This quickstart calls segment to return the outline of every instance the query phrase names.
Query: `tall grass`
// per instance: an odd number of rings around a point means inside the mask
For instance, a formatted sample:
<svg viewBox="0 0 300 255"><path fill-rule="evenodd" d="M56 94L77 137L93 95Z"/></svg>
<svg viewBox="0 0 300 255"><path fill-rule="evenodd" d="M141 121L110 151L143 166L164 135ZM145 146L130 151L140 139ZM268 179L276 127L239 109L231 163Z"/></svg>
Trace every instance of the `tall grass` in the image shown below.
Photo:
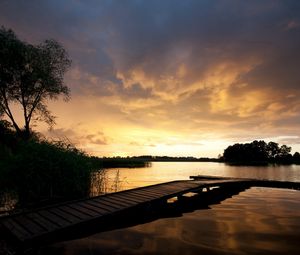
<svg viewBox="0 0 300 255"><path fill-rule="evenodd" d="M87 155L69 144L62 142L39 141L34 139L29 141L19 141L17 148L12 152L7 152L5 159L1 161L0 182L0 188L13 191L18 195L18 206L22 207L44 203L66 200L88 196L90 189L90 174L93 169L92 163Z"/></svg>
<svg viewBox="0 0 300 255"><path fill-rule="evenodd" d="M116 158L105 158L91 157L67 142L61 141L49 141L36 135L29 140L25 140L17 136L8 123L0 119L0 210L10 208L12 204L16 208L33 207L58 202L91 196L91 187L96 183L99 190L95 190L95 194L100 194L103 190L109 189L103 168L110 167L143 167L148 164L140 159ZM13 202L8 208L8 202Z"/></svg>
<svg viewBox="0 0 300 255"><path fill-rule="evenodd" d="M113 171L113 174L109 173L106 169L102 169L98 171L94 171L91 175L91 187L90 196L92 197L101 195L109 193L116 192L120 191L124 189L123 185L126 181L126 177L121 178L120 171L118 168L116 171Z"/></svg>

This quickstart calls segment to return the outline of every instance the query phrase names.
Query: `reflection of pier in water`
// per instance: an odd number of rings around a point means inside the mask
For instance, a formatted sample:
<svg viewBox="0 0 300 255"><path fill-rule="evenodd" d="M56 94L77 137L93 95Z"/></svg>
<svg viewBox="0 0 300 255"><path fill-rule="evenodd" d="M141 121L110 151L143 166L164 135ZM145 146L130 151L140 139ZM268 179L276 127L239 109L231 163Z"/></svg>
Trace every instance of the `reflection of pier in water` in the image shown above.
<svg viewBox="0 0 300 255"><path fill-rule="evenodd" d="M300 189L300 183L238 179L210 177L198 177L191 181L176 181L118 192L92 198L65 203L51 206L24 213L8 216L1 219L1 233L5 233L6 237L17 246L24 249L56 241L81 237L94 233L143 223L164 217L176 217L180 216L184 213L200 209L208 209L210 204L217 203L252 186L261 186Z"/></svg>

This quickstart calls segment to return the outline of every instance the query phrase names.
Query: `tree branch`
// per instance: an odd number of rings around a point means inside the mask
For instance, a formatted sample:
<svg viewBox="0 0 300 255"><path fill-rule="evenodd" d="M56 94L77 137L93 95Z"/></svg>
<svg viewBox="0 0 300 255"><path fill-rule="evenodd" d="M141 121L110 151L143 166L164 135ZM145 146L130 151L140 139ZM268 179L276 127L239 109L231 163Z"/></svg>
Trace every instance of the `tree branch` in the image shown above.
<svg viewBox="0 0 300 255"><path fill-rule="evenodd" d="M30 111L29 110L28 119L28 123L30 123L32 116L33 113L37 106L40 101L41 97L43 93L42 94L43 90L43 89L42 86L36 97L32 105L32 107Z"/></svg>
<svg viewBox="0 0 300 255"><path fill-rule="evenodd" d="M3 109L6 114L12 122L12 123L15 128L17 132L21 132L21 130L17 124L14 119L8 103L8 102L5 91L1 89L1 93L3 98L4 104L4 106L2 106Z"/></svg>

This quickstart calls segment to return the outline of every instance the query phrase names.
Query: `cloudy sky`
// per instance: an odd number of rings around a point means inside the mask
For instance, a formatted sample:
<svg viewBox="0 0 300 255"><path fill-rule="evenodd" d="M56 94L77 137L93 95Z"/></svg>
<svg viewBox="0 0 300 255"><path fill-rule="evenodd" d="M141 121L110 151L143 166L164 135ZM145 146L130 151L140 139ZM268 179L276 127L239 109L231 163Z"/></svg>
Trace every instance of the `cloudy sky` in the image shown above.
<svg viewBox="0 0 300 255"><path fill-rule="evenodd" d="M49 38L57 40L66 48L72 61L72 67L66 75L65 81L72 91L70 102L61 100L49 103L51 109L57 117L57 125L50 133L44 125L37 125L36 129L51 137L67 138L81 148L94 155L107 156L143 155L204 156L216 157L230 144L237 142L247 142L256 139L272 140L292 146L296 152L300 147L300 0L254 0L250 1L228 0L113 0L89 1L71 0L27 1L0 0L0 25L13 29L20 39L35 44Z"/></svg>

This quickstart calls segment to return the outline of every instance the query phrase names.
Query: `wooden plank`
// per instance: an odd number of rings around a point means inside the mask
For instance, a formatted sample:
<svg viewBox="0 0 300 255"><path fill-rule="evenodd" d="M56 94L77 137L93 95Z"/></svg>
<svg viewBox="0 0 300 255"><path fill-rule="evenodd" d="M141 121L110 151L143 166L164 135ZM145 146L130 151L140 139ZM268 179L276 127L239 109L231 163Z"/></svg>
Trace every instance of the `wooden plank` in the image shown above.
<svg viewBox="0 0 300 255"><path fill-rule="evenodd" d="M165 193L161 192L157 192L152 190L140 190L136 192L135 193L143 195L150 196L157 198L159 198L165 196Z"/></svg>
<svg viewBox="0 0 300 255"><path fill-rule="evenodd" d="M142 191L151 192L156 192L162 194L164 194L159 197L161 198L172 195L176 195L177 193L181 193L187 191L187 192L192 189L197 188L197 185L193 184L194 185L183 185L182 181L178 183L174 182L173 183L169 183L165 185L158 185L153 187L149 187L149 189L146 189Z"/></svg>
<svg viewBox="0 0 300 255"><path fill-rule="evenodd" d="M125 195L125 193L121 195L120 193L119 195L122 199L123 197L125 202L125 199L130 199L128 200L136 201L140 203L148 202L151 199L143 198L145 197L142 198L138 196L133 195L135 194L126 193Z"/></svg>
<svg viewBox="0 0 300 255"><path fill-rule="evenodd" d="M92 200L88 200L84 202L87 204L95 207L96 207L99 212L101 212L102 215L106 215L110 213L115 211L117 209L109 207L108 207L96 201Z"/></svg>
<svg viewBox="0 0 300 255"><path fill-rule="evenodd" d="M154 194L150 195L152 194L146 194L141 192L143 191L131 191L129 194L136 196L137 196L151 200L159 198L158 197L158 196Z"/></svg>
<svg viewBox="0 0 300 255"><path fill-rule="evenodd" d="M69 226L70 224L70 222L59 216L46 210L45 208L44 210L38 211L39 214L44 217L48 220L59 225L61 227Z"/></svg>
<svg viewBox="0 0 300 255"><path fill-rule="evenodd" d="M178 182L180 183L171 183L167 185L169 186L165 186L168 188L175 189L181 189L183 190L197 187L199 185L192 183L184 183ZM161 186L161 188L164 188L164 186Z"/></svg>
<svg viewBox="0 0 300 255"><path fill-rule="evenodd" d="M197 187L193 186L192 188L191 186L189 187L182 188L178 187L174 189L174 193L178 193L187 192L197 189Z"/></svg>
<svg viewBox="0 0 300 255"><path fill-rule="evenodd" d="M145 191L139 190L131 190L130 192L129 190L127 194L137 195L143 197L144 197L148 199L158 198L156 197L159 195L151 194L147 194L143 192Z"/></svg>
<svg viewBox="0 0 300 255"><path fill-rule="evenodd" d="M228 185L237 183L236 181L228 180L220 180L216 181L178 181L157 185L129 190L89 199L67 204L52 207L31 213L15 216L15 220L7 219L3 221L3 225L10 231L20 240L30 239L35 236L41 235L46 232L51 232L61 228L64 228L76 223L88 221L88 220L110 214L145 203L188 192L198 188L204 187Z"/></svg>
<svg viewBox="0 0 300 255"><path fill-rule="evenodd" d="M183 182L172 183L169 185L175 185L184 187L187 186L196 186L199 184L189 181L185 181Z"/></svg>
<svg viewBox="0 0 300 255"><path fill-rule="evenodd" d="M160 197L168 196L168 195L176 193L174 191L174 189L170 190L152 189L154 190L146 190L143 192L150 192L148 193L156 192L157 195L158 193Z"/></svg>
<svg viewBox="0 0 300 255"><path fill-rule="evenodd" d="M168 193L168 195L175 194L179 192L182 192L186 190L190 190L190 188L185 189L180 187L174 186L172 187L168 187L170 188L166 189L163 187L157 188L157 191L163 192L167 195Z"/></svg>
<svg viewBox="0 0 300 255"><path fill-rule="evenodd" d="M184 188L188 186L195 186L195 183L194 183L190 181L181 181L177 182L170 183L167 185L171 187L174 186L180 187Z"/></svg>
<svg viewBox="0 0 300 255"><path fill-rule="evenodd" d="M122 199L118 197L112 195L104 198L107 199L113 200L120 204L121 205L126 206L131 205L129 206L134 206L138 204L138 202L131 201L127 200L125 201Z"/></svg>
<svg viewBox="0 0 300 255"><path fill-rule="evenodd" d="M61 206L60 209L68 213L70 213L74 215L75 216L79 217L83 220L85 220L90 219L92 215L89 214L80 207L76 206L76 204L67 204L69 205Z"/></svg>
<svg viewBox="0 0 300 255"><path fill-rule="evenodd" d="M82 220L80 218L75 216L71 214L61 210L58 208L52 208L48 211L52 212L57 215L63 218L71 223L77 223Z"/></svg>
<svg viewBox="0 0 300 255"><path fill-rule="evenodd" d="M93 200L101 203L101 204L117 209L117 210L122 209L123 209L124 206L118 205L120 204L112 203L112 201L109 202L102 198L105 198L103 197L99 198L97 198Z"/></svg>
<svg viewBox="0 0 300 255"><path fill-rule="evenodd" d="M155 199L156 196L151 195L147 195L136 192L126 192L128 193L124 193L124 196L133 197L131 198L139 199L143 202L147 201L151 201L151 200ZM123 196L123 194L121 195Z"/></svg>
<svg viewBox="0 0 300 255"><path fill-rule="evenodd" d="M234 179L236 178L227 177L215 176L199 175L197 176L192 176L188 177L191 179L198 180L211 180L226 179Z"/></svg>
<svg viewBox="0 0 300 255"><path fill-rule="evenodd" d="M156 199L163 199L167 197L173 196L177 196L175 195L178 194L184 191L181 189L177 189L175 190L173 189L171 190L166 191L162 190L156 190L157 193L158 191L160 195L156 197L158 198ZM150 191L150 190L146 192L152 192L152 190Z"/></svg>
<svg viewBox="0 0 300 255"><path fill-rule="evenodd" d="M137 203L141 203L145 202L145 199L138 198L136 197L128 196L128 195L123 193L121 194L115 193L117 194L113 194L113 197L116 197L125 202L128 201Z"/></svg>
<svg viewBox="0 0 300 255"><path fill-rule="evenodd" d="M82 206L83 206L89 209L94 211L95 212L100 216L105 215L108 211L101 209L103 208L96 207L96 206L91 204L86 201L84 201L83 203L82 201Z"/></svg>
<svg viewBox="0 0 300 255"><path fill-rule="evenodd" d="M45 229L45 230L49 231L53 231L58 229L58 225L56 224L54 224L48 220L37 213L33 212L34 213L29 213L27 216L30 218Z"/></svg>
<svg viewBox="0 0 300 255"><path fill-rule="evenodd" d="M154 186L150 187L152 186L148 187L144 187L143 189L148 190L163 189L167 189L166 190L174 187L170 184L166 184L164 185L158 185Z"/></svg>
<svg viewBox="0 0 300 255"><path fill-rule="evenodd" d="M79 209L82 208L82 211L89 213L92 217L98 217L102 215L94 209L92 209L87 205L83 202L79 202L81 203L74 204L75 207Z"/></svg>
<svg viewBox="0 0 300 255"><path fill-rule="evenodd" d="M12 219L10 218L6 218L2 223L3 226L8 230L16 237L20 240L23 241L32 237L32 234L25 229Z"/></svg>
<svg viewBox="0 0 300 255"><path fill-rule="evenodd" d="M164 186L160 186L154 187L150 189L146 189L149 190L154 190L166 192L176 192L176 190L178 190L178 186L177 188L173 185L171 186L172 185L168 185Z"/></svg>
<svg viewBox="0 0 300 255"><path fill-rule="evenodd" d="M151 189L145 189L147 188L138 190L139 191L147 192L151 192L162 193L160 192L159 192L157 188L155 187L154 189L154 187Z"/></svg>
<svg viewBox="0 0 300 255"><path fill-rule="evenodd" d="M22 215L18 215L18 216L14 218L14 221L18 222L20 226L21 226L33 235L39 235L45 232L45 229L40 226L33 221L26 217L27 216Z"/></svg>
<svg viewBox="0 0 300 255"><path fill-rule="evenodd" d="M179 181L174 181L172 182L164 183L154 186L154 188L157 187L172 187L172 186L180 184L186 182L184 181L185 182Z"/></svg>
<svg viewBox="0 0 300 255"><path fill-rule="evenodd" d="M151 189L147 190L140 190L140 192L148 194L155 194L157 196L162 196L166 194L166 192L164 192L152 189L150 190Z"/></svg>
<svg viewBox="0 0 300 255"><path fill-rule="evenodd" d="M118 209L105 205L102 203L100 202L102 201L97 201L94 199L92 200L86 201L86 203L88 203L97 207L98 207L103 210L107 211L108 213L105 214L111 213L115 213L114 212L118 211Z"/></svg>
<svg viewBox="0 0 300 255"><path fill-rule="evenodd" d="M187 185L180 184L179 187L183 189L181 190L188 190L195 189L199 187L199 185L193 184L185 184Z"/></svg>
<svg viewBox="0 0 300 255"><path fill-rule="evenodd" d="M136 205L137 203L138 202L126 201L122 200L116 197L110 196L106 197L104 197L101 199L107 202L116 204L121 208L125 208Z"/></svg>
<svg viewBox="0 0 300 255"><path fill-rule="evenodd" d="M88 218L92 217L91 216L86 214L87 213L82 213L82 212L69 206L70 205L63 205L65 206L60 206L59 209L67 213L69 213L75 216L76 217L77 217L84 221L85 220Z"/></svg>

